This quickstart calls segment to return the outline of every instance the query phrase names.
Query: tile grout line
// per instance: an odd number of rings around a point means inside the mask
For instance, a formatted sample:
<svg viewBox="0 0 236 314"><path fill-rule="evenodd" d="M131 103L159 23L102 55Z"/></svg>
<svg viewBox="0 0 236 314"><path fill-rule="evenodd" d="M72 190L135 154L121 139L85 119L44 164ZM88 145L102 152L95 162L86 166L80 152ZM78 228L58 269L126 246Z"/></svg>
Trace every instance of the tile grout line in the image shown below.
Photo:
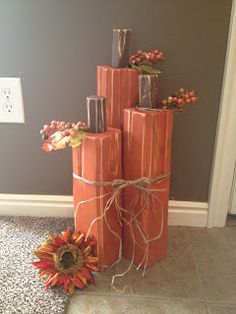
<svg viewBox="0 0 236 314"><path fill-rule="evenodd" d="M188 239L190 247L190 249L193 259L195 267L195 269L197 276L198 281L200 286L200 290L202 295L202 301L204 302L207 313L208 314L210 314L208 303L208 301L206 297L205 296L203 288L202 280L201 278L199 269L197 259L195 255L193 246L189 231L189 227L186 227L185 230L187 239Z"/></svg>
<svg viewBox="0 0 236 314"><path fill-rule="evenodd" d="M159 296L145 295L139 294L141 295L135 294L137 295L128 295L109 292L100 292L102 293L96 292L89 292L76 290L74 295L102 296L115 297L128 298L132 299L139 298L156 300L160 300L167 301L165 300L176 301L180 301L189 302L194 301L204 303L213 303L225 305L236 305L236 302L231 302L219 300L211 299L194 298L182 297L171 297Z"/></svg>
<svg viewBox="0 0 236 314"><path fill-rule="evenodd" d="M182 297L184 298L178 297L171 297L159 296L139 295L128 295L113 293L99 293L87 292L83 292L75 291L75 294L79 295L100 296L117 297L135 299L139 299L156 300L160 300L167 301L165 300L176 301L183 301L187 303L188 302L196 301L197 302L205 302L205 301L199 298L192 298Z"/></svg>

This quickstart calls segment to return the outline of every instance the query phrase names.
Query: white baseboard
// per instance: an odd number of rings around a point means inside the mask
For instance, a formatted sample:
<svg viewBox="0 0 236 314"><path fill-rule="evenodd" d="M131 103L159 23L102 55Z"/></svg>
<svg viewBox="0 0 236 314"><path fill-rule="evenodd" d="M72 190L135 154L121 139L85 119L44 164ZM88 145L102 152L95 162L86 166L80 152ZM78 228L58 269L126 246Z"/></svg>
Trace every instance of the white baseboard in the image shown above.
<svg viewBox="0 0 236 314"><path fill-rule="evenodd" d="M20 216L49 217L73 217L73 200L72 196L46 195L37 195L15 194L0 194L0 216ZM207 227L208 204L200 202L176 201L169 201L169 218L168 223L172 226L182 226L203 227Z"/></svg>
<svg viewBox="0 0 236 314"><path fill-rule="evenodd" d="M0 215L13 216L23 216L46 217L73 217L73 200L72 196L48 195L41 195L11 194L0 194Z"/></svg>
<svg viewBox="0 0 236 314"><path fill-rule="evenodd" d="M171 200L169 201L168 224L171 226L178 226L201 227L205 227L207 226L208 214L208 203L204 202L200 202L180 201L175 201Z"/></svg>

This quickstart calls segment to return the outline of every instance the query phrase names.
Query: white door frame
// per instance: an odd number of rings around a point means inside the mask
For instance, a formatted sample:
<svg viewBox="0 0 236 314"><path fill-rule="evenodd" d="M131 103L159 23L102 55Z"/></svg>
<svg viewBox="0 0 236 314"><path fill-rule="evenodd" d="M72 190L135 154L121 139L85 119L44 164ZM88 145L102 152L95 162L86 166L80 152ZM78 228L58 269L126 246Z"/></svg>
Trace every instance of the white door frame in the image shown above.
<svg viewBox="0 0 236 314"><path fill-rule="evenodd" d="M208 227L221 227L225 226L226 219L228 211L231 188L236 156L236 0L233 0L229 33L227 52L224 75L221 99L217 129L214 155L211 178L208 203L209 207L208 218Z"/></svg>

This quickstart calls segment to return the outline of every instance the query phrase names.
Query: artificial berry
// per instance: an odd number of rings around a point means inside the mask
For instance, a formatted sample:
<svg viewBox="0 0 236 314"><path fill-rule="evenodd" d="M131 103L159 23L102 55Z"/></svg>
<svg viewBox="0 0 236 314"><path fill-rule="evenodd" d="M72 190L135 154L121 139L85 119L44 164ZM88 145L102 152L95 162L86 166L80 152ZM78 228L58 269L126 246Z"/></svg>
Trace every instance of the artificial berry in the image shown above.
<svg viewBox="0 0 236 314"><path fill-rule="evenodd" d="M129 58L131 64L142 65L149 65L151 66L155 64L164 60L164 57L162 52L158 50L154 50L149 52L140 50L138 51Z"/></svg>
<svg viewBox="0 0 236 314"><path fill-rule="evenodd" d="M197 98L195 90L190 91L185 91L185 89L184 88L180 88L178 92L173 93L172 95L167 98L167 100L163 100L161 103L161 106L164 110L164 107L168 104L171 106L167 106L171 108L176 107L179 113L183 111L183 105L187 103L189 104L189 103L197 101L198 98Z"/></svg>
<svg viewBox="0 0 236 314"><path fill-rule="evenodd" d="M69 122L65 124L65 128L68 129L70 129L72 127L72 123L70 122Z"/></svg>
<svg viewBox="0 0 236 314"><path fill-rule="evenodd" d="M49 125L45 124L43 128L46 132L47 131L50 129Z"/></svg>
<svg viewBox="0 0 236 314"><path fill-rule="evenodd" d="M66 121L61 121L59 125L60 128L64 129L66 123L64 122Z"/></svg>
<svg viewBox="0 0 236 314"><path fill-rule="evenodd" d="M177 101L178 104L182 104L183 102L183 101L180 97Z"/></svg>
<svg viewBox="0 0 236 314"><path fill-rule="evenodd" d="M64 137L65 136L69 136L70 134L71 133L67 130L66 130L62 133Z"/></svg>
<svg viewBox="0 0 236 314"><path fill-rule="evenodd" d="M42 137L42 140L47 140L49 136L46 134L45 133Z"/></svg>

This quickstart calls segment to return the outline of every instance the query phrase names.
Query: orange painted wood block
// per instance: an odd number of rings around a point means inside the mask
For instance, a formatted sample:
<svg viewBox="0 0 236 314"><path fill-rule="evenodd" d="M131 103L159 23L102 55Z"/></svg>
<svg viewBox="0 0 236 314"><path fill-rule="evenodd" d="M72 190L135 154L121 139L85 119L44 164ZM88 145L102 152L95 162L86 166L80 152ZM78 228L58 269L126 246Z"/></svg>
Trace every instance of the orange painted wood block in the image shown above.
<svg viewBox="0 0 236 314"><path fill-rule="evenodd" d="M73 171L76 175L91 181L102 182L122 178L121 161L121 134L120 130L109 128L105 133L90 133L85 139L79 147L73 149ZM87 233L90 225L92 221L103 214L105 206L109 196L103 197L106 193L110 193L112 190L111 186L92 186L74 178L73 185L75 227L76 229ZM101 271L115 262L119 256L120 241L118 237L121 237L121 228L115 207L111 206L104 218L99 220L94 223L90 233L96 237L97 241L97 252L99 259L99 267ZM108 229L107 223L111 227Z"/></svg>
<svg viewBox="0 0 236 314"><path fill-rule="evenodd" d="M97 95L106 97L106 111L107 125L111 127L123 129L123 118L124 114L123 112L125 108L129 108L137 106L138 101L138 71L128 68L114 68L110 66L97 66Z"/></svg>
<svg viewBox="0 0 236 314"><path fill-rule="evenodd" d="M125 180L134 180L143 177L153 178L161 175L170 173L170 167L171 145L173 117L173 113L169 111L156 112L152 111L143 111L136 109L126 109L124 113L123 152L123 175ZM149 243L147 265L149 267L166 256L167 250L167 225L168 211L169 189L169 177L159 182L151 184L151 188L164 190L158 192L154 192L155 197L148 203L144 203L143 199L139 198L136 207L132 206L132 200L137 196L137 191L132 186L124 193L123 202L123 206L132 214L126 214L125 219L130 222L131 217L139 212L142 207L146 207L138 217L138 221L144 236L149 239L161 235L158 239ZM145 253L146 244L136 224L132 223L133 228L136 241L135 248L134 262L137 266L141 263ZM131 227L126 223L123 228L123 255L132 260L134 243L131 235Z"/></svg>

